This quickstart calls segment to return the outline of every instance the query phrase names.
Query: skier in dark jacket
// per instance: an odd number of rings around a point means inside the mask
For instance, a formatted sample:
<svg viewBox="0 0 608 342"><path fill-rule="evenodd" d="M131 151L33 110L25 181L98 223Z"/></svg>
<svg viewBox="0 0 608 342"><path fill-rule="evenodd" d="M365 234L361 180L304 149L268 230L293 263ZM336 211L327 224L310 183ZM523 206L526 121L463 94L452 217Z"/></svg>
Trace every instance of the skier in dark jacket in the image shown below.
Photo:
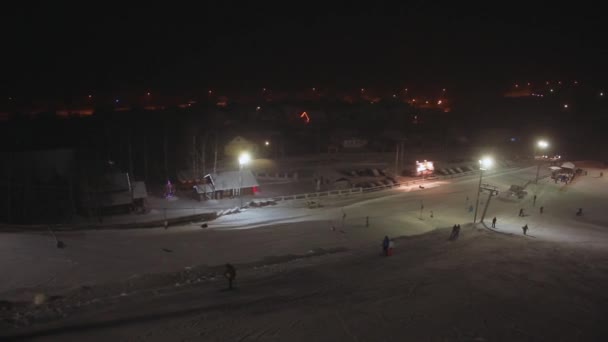
<svg viewBox="0 0 608 342"><path fill-rule="evenodd" d="M495 216L492 221L492 228L496 228L496 222L497 220Z"/></svg>
<svg viewBox="0 0 608 342"><path fill-rule="evenodd" d="M390 241L389 240L388 236L385 236L382 243L383 252L384 256L388 256L388 250Z"/></svg>
<svg viewBox="0 0 608 342"><path fill-rule="evenodd" d="M233 287L232 286L232 284L236 276L236 269L229 263L225 265L226 268L224 274L228 281L230 291Z"/></svg>
<svg viewBox="0 0 608 342"><path fill-rule="evenodd" d="M527 223L526 226L525 224L522 228L524 236L525 235L527 235L528 227Z"/></svg>

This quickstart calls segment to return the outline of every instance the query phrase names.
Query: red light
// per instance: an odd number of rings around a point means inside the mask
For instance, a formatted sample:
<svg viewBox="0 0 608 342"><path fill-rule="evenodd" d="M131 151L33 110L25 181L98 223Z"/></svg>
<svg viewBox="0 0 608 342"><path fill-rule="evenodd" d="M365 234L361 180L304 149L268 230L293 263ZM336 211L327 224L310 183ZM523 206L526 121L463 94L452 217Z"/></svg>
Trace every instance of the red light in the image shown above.
<svg viewBox="0 0 608 342"><path fill-rule="evenodd" d="M310 122L310 118L306 112L302 112L302 115L301 113L300 117L305 119L305 123L308 124Z"/></svg>

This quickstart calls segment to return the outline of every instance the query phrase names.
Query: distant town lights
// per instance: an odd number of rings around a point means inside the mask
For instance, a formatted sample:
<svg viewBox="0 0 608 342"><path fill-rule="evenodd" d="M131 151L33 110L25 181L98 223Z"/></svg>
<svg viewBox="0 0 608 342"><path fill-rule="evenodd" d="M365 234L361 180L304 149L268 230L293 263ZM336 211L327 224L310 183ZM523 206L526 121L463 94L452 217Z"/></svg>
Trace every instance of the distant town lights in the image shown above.
<svg viewBox="0 0 608 342"><path fill-rule="evenodd" d="M265 146L269 146L270 144L270 142L269 141L265 141Z"/></svg>
<svg viewBox="0 0 608 342"><path fill-rule="evenodd" d="M540 140L537 142L537 146L540 148L544 149L548 147L549 145L550 144L546 141L544 140Z"/></svg>
<svg viewBox="0 0 608 342"><path fill-rule="evenodd" d="M563 107L566 109L569 107L568 104L564 104Z"/></svg>

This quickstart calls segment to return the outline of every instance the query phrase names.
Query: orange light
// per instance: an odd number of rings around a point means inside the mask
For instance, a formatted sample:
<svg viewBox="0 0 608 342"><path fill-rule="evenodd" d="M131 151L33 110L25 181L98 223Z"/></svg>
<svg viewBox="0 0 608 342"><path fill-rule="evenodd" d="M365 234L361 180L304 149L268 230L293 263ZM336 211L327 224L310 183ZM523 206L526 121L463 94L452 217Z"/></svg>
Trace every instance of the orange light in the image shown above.
<svg viewBox="0 0 608 342"><path fill-rule="evenodd" d="M300 117L305 119L306 124L308 124L310 122L310 118L306 112L302 112L302 114L300 114Z"/></svg>

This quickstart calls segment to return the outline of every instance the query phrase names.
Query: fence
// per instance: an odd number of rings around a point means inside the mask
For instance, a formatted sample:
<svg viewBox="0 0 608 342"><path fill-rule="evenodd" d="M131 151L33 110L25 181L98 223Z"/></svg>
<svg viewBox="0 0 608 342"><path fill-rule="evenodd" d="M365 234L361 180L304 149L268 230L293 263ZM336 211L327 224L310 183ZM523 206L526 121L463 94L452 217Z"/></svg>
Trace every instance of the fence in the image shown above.
<svg viewBox="0 0 608 342"><path fill-rule="evenodd" d="M470 171L461 173L442 176L432 176L424 179L420 179L399 183L395 183L372 187L365 188L361 187L342 190L333 190L322 192L317 192L301 194L282 196L273 197L272 200L277 201L297 200L319 198L326 198L336 196L355 194L359 194L384 190L392 189L397 187L406 186L422 183L429 180L448 179L456 178L464 176L476 174L476 171Z"/></svg>

